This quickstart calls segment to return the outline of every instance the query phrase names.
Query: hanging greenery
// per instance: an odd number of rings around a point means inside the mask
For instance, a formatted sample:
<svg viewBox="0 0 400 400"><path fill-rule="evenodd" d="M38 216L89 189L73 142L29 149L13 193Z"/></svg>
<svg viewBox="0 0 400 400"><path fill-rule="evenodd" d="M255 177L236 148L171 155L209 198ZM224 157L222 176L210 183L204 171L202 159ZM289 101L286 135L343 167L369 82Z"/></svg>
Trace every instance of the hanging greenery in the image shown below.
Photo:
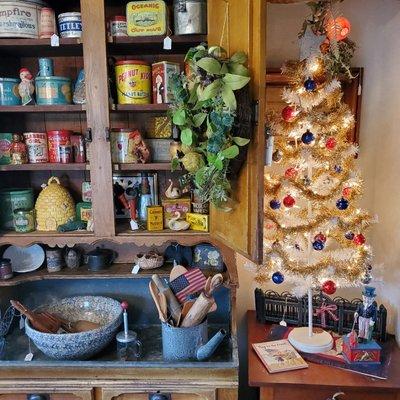
<svg viewBox="0 0 400 400"><path fill-rule="evenodd" d="M250 80L248 67L246 67L247 57L244 52L237 52L229 58L225 50L217 46L207 48L204 44L189 50L186 56L187 72L173 76L172 81L173 101L171 105L171 115L173 123L179 128L182 146L177 158L172 159L172 170L176 169L181 164L187 172L182 179L184 184L190 184L194 189L196 197L202 202L210 202L218 207L224 207L224 203L229 199L231 187L228 177L230 159L235 159L239 154L239 147L249 144L249 139L233 135L237 104L236 91L246 86Z"/></svg>

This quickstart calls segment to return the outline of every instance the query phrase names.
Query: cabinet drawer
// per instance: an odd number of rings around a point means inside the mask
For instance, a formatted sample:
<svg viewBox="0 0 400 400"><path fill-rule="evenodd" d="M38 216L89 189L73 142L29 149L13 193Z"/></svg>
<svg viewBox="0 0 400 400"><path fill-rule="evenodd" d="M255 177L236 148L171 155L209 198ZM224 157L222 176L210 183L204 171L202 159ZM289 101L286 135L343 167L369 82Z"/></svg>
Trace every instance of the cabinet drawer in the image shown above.
<svg viewBox="0 0 400 400"><path fill-rule="evenodd" d="M173 392L166 390L143 392L132 393L114 394L110 391L103 392L102 400L169 400L217 400L215 393L215 391L198 391L191 389L187 390L188 391L180 390L179 392L175 391Z"/></svg>
<svg viewBox="0 0 400 400"><path fill-rule="evenodd" d="M37 400L92 400L92 391L82 391L84 392L64 393L54 393L48 394L41 392L39 393L44 395L40 398L38 397L32 397L32 399ZM12 393L2 394L0 391L0 400L28 400L28 394L32 394L32 392L24 393Z"/></svg>

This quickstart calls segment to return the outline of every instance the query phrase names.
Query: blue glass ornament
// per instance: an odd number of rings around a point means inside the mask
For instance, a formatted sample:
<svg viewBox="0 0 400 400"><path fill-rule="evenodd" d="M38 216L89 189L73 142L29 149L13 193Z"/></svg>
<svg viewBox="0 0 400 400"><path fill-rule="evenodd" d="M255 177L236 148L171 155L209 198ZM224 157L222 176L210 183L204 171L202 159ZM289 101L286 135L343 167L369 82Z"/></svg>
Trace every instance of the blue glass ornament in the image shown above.
<svg viewBox="0 0 400 400"><path fill-rule="evenodd" d="M278 200L274 199L269 202L271 203L269 203L271 208L275 210L280 208L281 204Z"/></svg>
<svg viewBox="0 0 400 400"><path fill-rule="evenodd" d="M313 242L313 246L314 250L320 251L324 249L324 244L321 240L317 240Z"/></svg>
<svg viewBox="0 0 400 400"><path fill-rule="evenodd" d="M275 272L272 276L272 281L276 284L280 284L284 281L284 277L282 273L280 272Z"/></svg>
<svg viewBox="0 0 400 400"><path fill-rule="evenodd" d="M303 143L309 145L315 138L313 134L313 133L308 130L302 135L301 139Z"/></svg>
<svg viewBox="0 0 400 400"><path fill-rule="evenodd" d="M342 167L339 165L335 165L334 168L335 172L340 173L342 172Z"/></svg>
<svg viewBox="0 0 400 400"><path fill-rule="evenodd" d="M313 79L309 78L304 82L304 86L307 91L311 92L315 90L317 85L316 86L316 82Z"/></svg>
<svg viewBox="0 0 400 400"><path fill-rule="evenodd" d="M348 208L349 204L349 203L346 199L342 198L340 199L336 202L336 207L340 210L346 210Z"/></svg>
<svg viewBox="0 0 400 400"><path fill-rule="evenodd" d="M354 234L354 233L350 231L345 233L345 238L349 240L353 240L355 235Z"/></svg>

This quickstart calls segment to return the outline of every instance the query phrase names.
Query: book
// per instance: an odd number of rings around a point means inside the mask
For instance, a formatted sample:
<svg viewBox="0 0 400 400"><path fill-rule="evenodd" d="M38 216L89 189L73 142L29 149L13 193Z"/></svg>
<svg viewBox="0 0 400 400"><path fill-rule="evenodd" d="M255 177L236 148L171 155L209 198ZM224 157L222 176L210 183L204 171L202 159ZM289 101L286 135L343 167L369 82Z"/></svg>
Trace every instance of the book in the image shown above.
<svg viewBox="0 0 400 400"><path fill-rule="evenodd" d="M270 373L274 373L306 368L309 366L289 342L287 339L273 341L253 344L253 348L262 362Z"/></svg>

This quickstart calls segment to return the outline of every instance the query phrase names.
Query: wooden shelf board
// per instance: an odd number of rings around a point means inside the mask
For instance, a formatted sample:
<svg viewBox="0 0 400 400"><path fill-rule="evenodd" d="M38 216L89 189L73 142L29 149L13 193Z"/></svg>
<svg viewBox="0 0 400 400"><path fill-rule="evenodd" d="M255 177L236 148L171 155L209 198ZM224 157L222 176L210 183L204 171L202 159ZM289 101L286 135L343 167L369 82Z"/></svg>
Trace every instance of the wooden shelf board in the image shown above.
<svg viewBox="0 0 400 400"><path fill-rule="evenodd" d="M30 105L24 106L20 105L14 106L0 106L0 113L60 113L75 112L73 113L80 112L85 112L85 106L79 105L69 104L71 105Z"/></svg>
<svg viewBox="0 0 400 400"><path fill-rule="evenodd" d="M30 164L8 165L0 165L0 171L49 171L56 170L60 171L81 170L90 170L90 165L86 163L70 163L66 164L60 163L37 163L35 164Z"/></svg>
<svg viewBox="0 0 400 400"><path fill-rule="evenodd" d="M114 171L171 171L171 163L167 162L153 162L155 163L135 164L128 163L126 164L113 164L113 167Z"/></svg>
<svg viewBox="0 0 400 400"><path fill-rule="evenodd" d="M129 111L136 112L148 112L146 113L166 112L169 108L169 104L118 104L113 106L111 111L116 112L121 112L121 111L125 112Z"/></svg>

